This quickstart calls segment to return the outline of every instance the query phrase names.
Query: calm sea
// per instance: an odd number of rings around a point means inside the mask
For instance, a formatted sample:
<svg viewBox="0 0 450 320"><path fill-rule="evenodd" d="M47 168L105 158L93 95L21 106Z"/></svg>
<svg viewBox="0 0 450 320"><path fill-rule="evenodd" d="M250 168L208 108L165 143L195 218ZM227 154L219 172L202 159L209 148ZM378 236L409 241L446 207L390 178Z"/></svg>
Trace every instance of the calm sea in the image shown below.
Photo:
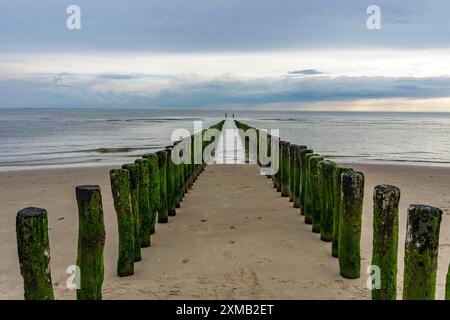
<svg viewBox="0 0 450 320"><path fill-rule="evenodd" d="M0 171L42 168L105 165L114 165L124 163L146 153L158 150L169 144L172 131L178 128L184 128L192 132L194 121L203 120L204 128L224 118L224 110L192 110L72 109L0 109ZM405 163L440 166L450 166L450 114L422 113L365 113L305 112L233 111L236 118L259 128L280 129L281 138L299 144L306 144L317 152L340 162L391 163Z"/></svg>

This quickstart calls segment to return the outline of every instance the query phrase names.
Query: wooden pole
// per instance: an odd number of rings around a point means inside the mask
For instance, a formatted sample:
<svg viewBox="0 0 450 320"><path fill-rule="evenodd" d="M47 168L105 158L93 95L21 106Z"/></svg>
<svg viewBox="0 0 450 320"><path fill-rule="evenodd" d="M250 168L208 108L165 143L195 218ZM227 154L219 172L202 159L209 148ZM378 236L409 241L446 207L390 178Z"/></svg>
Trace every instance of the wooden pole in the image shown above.
<svg viewBox="0 0 450 320"><path fill-rule="evenodd" d="M450 300L450 263L449 266L446 279L446 285L445 296L445 300Z"/></svg>
<svg viewBox="0 0 450 320"><path fill-rule="evenodd" d="M334 222L333 226L332 247L332 256L338 259L339 235L339 225L341 212L342 208L341 204L342 186L342 174L346 172L353 172L353 169L347 168L337 167L334 174L334 208L333 212Z"/></svg>
<svg viewBox="0 0 450 320"><path fill-rule="evenodd" d="M281 183L283 167L283 150L285 142L280 140L279 141L279 158L278 156L279 162L279 168L275 178L277 192L281 192Z"/></svg>
<svg viewBox="0 0 450 320"><path fill-rule="evenodd" d="M281 196L284 197L289 197L289 185L290 175L289 166L290 158L289 153L290 143L283 140L282 151L281 182Z"/></svg>
<svg viewBox="0 0 450 320"><path fill-rule="evenodd" d="M296 208L300 208L300 198L301 176L301 152L302 150L306 150L308 148L305 146L297 146L297 148L295 148L294 155L294 165L293 184L293 188L294 196L293 207Z"/></svg>
<svg viewBox="0 0 450 320"><path fill-rule="evenodd" d="M318 163L324 160L324 158L320 156L314 156L309 159L310 175L310 192L312 207L311 205L312 211L312 233L320 233L320 227L321 205L321 200L322 196L320 191L318 169Z"/></svg>
<svg viewBox="0 0 450 320"><path fill-rule="evenodd" d="M167 167L166 162L167 164L167 155L166 151L162 150L155 153L158 157L159 171L160 179L159 183L160 193L160 203L158 213L158 223L168 223L168 217L167 194L167 180L166 175Z"/></svg>
<svg viewBox="0 0 450 320"><path fill-rule="evenodd" d="M425 205L412 205L408 208L407 229L406 234L404 264L403 300L435 300L436 281L439 241L440 226L442 218L442 210L437 208Z"/></svg>
<svg viewBox="0 0 450 320"><path fill-rule="evenodd" d="M334 173L336 169L336 165L333 161L325 160L318 163L319 184L321 197L320 198L321 204L320 208L321 212L320 219L320 228L321 240L327 242L331 242L332 240L334 220L333 214L334 206Z"/></svg>
<svg viewBox="0 0 450 320"><path fill-rule="evenodd" d="M105 241L105 230L100 186L94 185L76 186L76 197L78 206L79 218L79 231L78 242L77 265L80 270L80 288L77 288L77 300L102 300L102 287L104 276L104 265L103 256Z"/></svg>
<svg viewBox="0 0 450 320"><path fill-rule="evenodd" d="M160 183L159 160L157 154L151 153L153 154L148 154L143 157L148 160L148 166L149 188L149 207L151 214L150 234L154 234L156 231L156 222L158 214L160 203Z"/></svg>
<svg viewBox="0 0 450 320"><path fill-rule="evenodd" d="M309 154L313 154L313 150L305 148L306 149L300 149L299 153L300 171L300 184L299 188L300 192L300 214L304 216L305 214L305 197L306 193L307 173L307 169L308 165L306 157Z"/></svg>
<svg viewBox="0 0 450 320"><path fill-rule="evenodd" d="M117 275L120 277L134 275L134 260L135 256L134 251L135 250L134 243L134 224L131 201L130 186L130 174L128 170L124 169L114 169L110 171L110 177L113 200L118 222L119 242L119 252L117 264Z"/></svg>
<svg viewBox="0 0 450 320"><path fill-rule="evenodd" d="M290 202L294 202L294 186L295 182L294 178L295 174L295 157L298 146L292 143L289 147L289 200Z"/></svg>
<svg viewBox="0 0 450 320"><path fill-rule="evenodd" d="M312 182L311 171L311 166L310 159L313 157L317 157L320 155L312 153L310 153L305 156L306 173L305 182L305 190L304 199L305 207L304 211L305 215L305 223L308 224L312 224L312 219L314 208L314 201L313 203L314 197L314 191L313 193L311 182Z"/></svg>
<svg viewBox="0 0 450 320"><path fill-rule="evenodd" d="M50 248L48 236L48 221L46 209L34 208L25 208L18 212L16 218L16 231L18 254L21 274L24 282L24 296L25 300L54 300L54 296L51 277L50 264Z"/></svg>
<svg viewBox="0 0 450 320"><path fill-rule="evenodd" d="M148 159L138 159L134 162L139 165L139 210L140 232L140 243L142 248L149 247L151 246L151 229L152 215L150 210L149 201L149 186L148 163Z"/></svg>
<svg viewBox="0 0 450 320"><path fill-rule="evenodd" d="M339 226L339 240L338 249L340 273L344 278L355 279L360 277L360 269L361 263L360 250L361 230L364 190L364 175L359 172L347 172L342 175L342 209Z"/></svg>
<svg viewBox="0 0 450 320"><path fill-rule="evenodd" d="M372 288L372 300L396 300L397 292L397 262L398 240L398 209L400 198L400 189L394 186L388 185L380 185L375 187L373 198L373 238L372 265L380 267L380 282L381 288Z"/></svg>
<svg viewBox="0 0 450 320"><path fill-rule="evenodd" d="M174 179L174 192L175 204L175 208L180 208L182 199L181 195L180 180L180 168L179 164L175 164L172 160L173 167ZM173 150L173 148L180 142L178 141L176 142L175 142L171 149Z"/></svg>
<svg viewBox="0 0 450 320"><path fill-rule="evenodd" d="M142 260L141 252L140 239L140 231L139 208L139 165L134 163L132 164L126 164L121 167L129 171L130 177L130 189L131 209L133 214L134 230L134 261L137 262Z"/></svg>
<svg viewBox="0 0 450 320"><path fill-rule="evenodd" d="M168 215L171 216L176 216L176 201L175 178L175 171L174 164L171 157L172 147L173 146L168 146L166 147L167 157L167 177L166 175L167 181L167 189L168 211Z"/></svg>

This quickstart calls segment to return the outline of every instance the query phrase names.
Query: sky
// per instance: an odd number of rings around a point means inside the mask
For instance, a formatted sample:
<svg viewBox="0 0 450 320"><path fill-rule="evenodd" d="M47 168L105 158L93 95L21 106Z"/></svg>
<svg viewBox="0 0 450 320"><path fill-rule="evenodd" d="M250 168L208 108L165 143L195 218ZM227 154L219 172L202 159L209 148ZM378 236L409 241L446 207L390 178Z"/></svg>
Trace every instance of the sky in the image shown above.
<svg viewBox="0 0 450 320"><path fill-rule="evenodd" d="M450 2L439 0L316 0L130 0L126 1L114 0L17 0L0 2L0 108L65 107L81 108L92 107L141 108L211 108L281 110L405 111L450 112ZM369 5L377 5L381 11L381 30L368 30L366 22L370 15L366 12ZM81 8L80 30L69 30L65 23L70 15L65 11L72 4Z"/></svg>

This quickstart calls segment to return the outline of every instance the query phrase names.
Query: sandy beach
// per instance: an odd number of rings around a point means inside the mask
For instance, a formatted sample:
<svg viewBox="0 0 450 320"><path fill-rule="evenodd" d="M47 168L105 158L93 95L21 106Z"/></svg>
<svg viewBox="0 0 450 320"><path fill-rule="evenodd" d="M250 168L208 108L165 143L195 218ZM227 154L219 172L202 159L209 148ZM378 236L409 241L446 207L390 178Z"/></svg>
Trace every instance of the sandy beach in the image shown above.
<svg viewBox="0 0 450 320"><path fill-rule="evenodd" d="M352 167L366 173L366 182L363 224L361 279L347 280L340 277L337 260L331 257L331 245L320 241L318 235L312 233L296 210L271 187L271 180L259 175L258 167L247 165L209 165L186 196L181 207L167 225L158 225L151 248L143 249L143 260L135 265L135 275L121 279L115 275L117 252L117 227L109 183L108 167L0 172L0 299L23 299L22 279L19 272L15 233L15 217L18 210L28 206L44 207L48 210L52 276L57 299L75 299L75 291L66 289L66 268L76 261L78 216L74 188L78 184L100 184L102 191L107 237L105 251L105 274L103 297L109 299L369 299L370 293L366 286L367 275L365 271L371 260L372 224L372 193L375 185L383 183L393 184L401 188L398 291L400 298L402 290L403 256L407 206L413 203L423 203L441 207L444 211L440 239L437 299L443 299L446 274L450 258L450 168L420 166L352 164Z"/></svg>

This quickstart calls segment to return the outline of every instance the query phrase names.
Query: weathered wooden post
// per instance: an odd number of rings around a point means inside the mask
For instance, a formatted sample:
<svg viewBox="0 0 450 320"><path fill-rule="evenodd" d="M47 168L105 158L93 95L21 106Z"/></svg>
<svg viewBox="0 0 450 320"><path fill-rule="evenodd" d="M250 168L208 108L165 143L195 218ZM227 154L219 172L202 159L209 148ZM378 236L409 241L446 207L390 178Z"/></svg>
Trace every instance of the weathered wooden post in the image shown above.
<svg viewBox="0 0 450 320"><path fill-rule="evenodd" d="M446 282L445 299L446 300L450 300L450 265L449 263L448 274L447 272Z"/></svg>
<svg viewBox="0 0 450 320"><path fill-rule="evenodd" d="M277 192L281 192L281 185L282 185L281 181L283 173L283 150L285 143L284 141L279 140L279 158L278 156L279 162L279 167L278 171L276 175L276 180L275 178Z"/></svg>
<svg viewBox="0 0 450 320"><path fill-rule="evenodd" d="M294 155L294 164L293 185L293 191L294 195L293 206L295 208L300 208L300 199L301 177L301 151L306 149L308 147L304 146L298 146L295 148Z"/></svg>
<svg viewBox="0 0 450 320"><path fill-rule="evenodd" d="M312 233L320 233L320 227L321 207L322 195L320 191L318 169L318 163L324 160L324 158L320 156L314 156L309 159L310 169L310 192L312 207L311 205L312 211Z"/></svg>
<svg viewBox="0 0 450 320"><path fill-rule="evenodd" d="M310 159L313 157L317 157L320 155L312 153L310 153L305 156L306 173L305 182L305 196L304 194L305 200L304 198L305 208L304 212L305 214L305 223L308 224L312 224L312 219L314 208L314 196L311 183L312 183L311 170L311 166Z"/></svg>
<svg viewBox="0 0 450 320"><path fill-rule="evenodd" d="M372 288L372 300L395 300L397 292L396 290L397 284L397 262L398 240L398 207L400 199L400 189L394 186L388 185L380 185L375 187L373 198L373 242L372 261L371 265L379 267L380 273L380 288Z"/></svg>
<svg viewBox="0 0 450 320"><path fill-rule="evenodd" d="M437 208L425 205L412 205L408 208L407 229L406 234L404 264L403 300L431 300L435 299L436 282L439 242L439 235L442 216L442 210Z"/></svg>
<svg viewBox="0 0 450 320"><path fill-rule="evenodd" d="M189 180L188 187L191 188L192 188L193 185L195 180L195 170L196 166L195 161L195 136L193 135L190 136L191 141L191 145L190 143L191 149L191 161L189 173Z"/></svg>
<svg viewBox="0 0 450 320"><path fill-rule="evenodd" d="M158 213L158 223L168 223L168 217L167 194L167 180L166 175L167 167L166 162L167 164L167 154L165 150L161 150L156 153L158 157L159 171L160 178L159 182L160 196L160 201Z"/></svg>
<svg viewBox="0 0 450 320"><path fill-rule="evenodd" d="M175 208L180 208L182 199L181 200L180 179L180 171L179 164L174 163L170 157L173 166L174 186L174 194ZM175 146L179 142L175 142L173 146L171 146L171 152Z"/></svg>
<svg viewBox="0 0 450 320"><path fill-rule="evenodd" d="M184 180L183 167L183 163L178 163L180 164L176 164L177 168L177 180L178 200L178 205L180 205L176 208L179 208L183 200L184 194ZM183 152L182 148L179 152L179 157L181 161L183 153ZM174 146L184 142L181 140L179 141L174 142Z"/></svg>
<svg viewBox="0 0 450 320"><path fill-rule="evenodd" d="M336 169L336 165L333 161L327 160L319 162L318 167L320 192L321 196L320 200L321 204L320 210L321 210L320 222L320 226L321 240L327 242L331 242L332 240L334 220L333 212L334 208L334 173Z"/></svg>
<svg viewBox="0 0 450 320"><path fill-rule="evenodd" d="M294 185L295 179L294 181L295 169L295 162L296 164L295 157L296 151L298 147L297 145L293 144L292 143L289 147L289 191L289 200L290 202L294 202Z"/></svg>
<svg viewBox="0 0 450 320"><path fill-rule="evenodd" d="M134 275L134 270L135 247L134 240L134 224L131 201L130 182L130 174L128 170L124 169L112 169L110 172L111 190L118 223L119 241L119 252L117 264L117 275L120 277Z"/></svg>
<svg viewBox="0 0 450 320"><path fill-rule="evenodd" d="M361 228L363 207L364 185L364 175L359 172L345 172L342 176L342 211L340 216L339 231L339 240L338 249L340 273L344 278L355 279L360 277L360 267L361 263L360 252Z"/></svg>
<svg viewBox="0 0 450 320"><path fill-rule="evenodd" d="M271 134L267 132L266 134L267 134L266 144L267 156L270 156L272 158L271 140L272 138ZM269 166L273 165L271 160L267 165L266 163L266 167L271 167ZM273 175L269 175L269 173L266 177L273 180Z"/></svg>
<svg viewBox="0 0 450 320"><path fill-rule="evenodd" d="M140 236L140 231L139 208L139 165L134 163L132 164L126 164L121 167L129 171L130 177L130 192L131 208L133 216L134 228L134 261L136 262L141 261L142 257L141 255Z"/></svg>
<svg viewBox="0 0 450 320"><path fill-rule="evenodd" d="M290 158L289 153L290 143L285 141L283 141L282 148L282 153L281 174L281 196L284 197L289 197L289 185L290 175L289 166Z"/></svg>
<svg viewBox="0 0 450 320"><path fill-rule="evenodd" d="M16 232L18 253L20 268L20 272L24 281L24 296L25 300L54 300L54 296L51 277L50 266L50 248L48 236L48 225L47 210L39 208L25 208L18 212L16 218Z"/></svg>
<svg viewBox="0 0 450 320"><path fill-rule="evenodd" d="M156 222L158 214L160 203L160 179L159 164L159 160L157 155L153 153L144 156L144 158L148 160L148 166L149 188L149 207L151 214L150 234L154 234L156 231Z"/></svg>
<svg viewBox="0 0 450 320"><path fill-rule="evenodd" d="M300 171L300 184L299 188L300 192L300 214L304 216L305 214L305 197L306 193L307 173L307 167L308 165L306 157L309 154L313 154L313 150L305 148L306 149L300 149L299 153Z"/></svg>
<svg viewBox="0 0 450 320"><path fill-rule="evenodd" d="M174 164L171 157L172 147L173 146L168 146L166 147L167 159L167 174L166 172L167 178L167 193L168 211L168 215L171 216L176 216L176 206L175 201L176 197L175 184L175 179Z"/></svg>
<svg viewBox="0 0 450 320"><path fill-rule="evenodd" d="M334 219L332 241L332 256L338 259L339 235L339 226L341 211L341 206L342 184L342 174L346 172L353 172L353 169L349 168L336 167L334 175L334 208L333 213Z"/></svg>
<svg viewBox="0 0 450 320"><path fill-rule="evenodd" d="M95 185L83 185L76 187L76 197L78 206L79 218L79 231L78 242L77 265L80 271L79 278L80 288L77 288L77 300L102 300L102 287L104 276L104 265L103 256L105 241L105 229L103 213L101 191L99 186Z"/></svg>
<svg viewBox="0 0 450 320"><path fill-rule="evenodd" d="M140 244L142 248L149 247L151 246L151 235L150 231L151 227L151 213L149 205L149 192L148 159L138 159L134 162L139 166L139 205L140 237Z"/></svg>

